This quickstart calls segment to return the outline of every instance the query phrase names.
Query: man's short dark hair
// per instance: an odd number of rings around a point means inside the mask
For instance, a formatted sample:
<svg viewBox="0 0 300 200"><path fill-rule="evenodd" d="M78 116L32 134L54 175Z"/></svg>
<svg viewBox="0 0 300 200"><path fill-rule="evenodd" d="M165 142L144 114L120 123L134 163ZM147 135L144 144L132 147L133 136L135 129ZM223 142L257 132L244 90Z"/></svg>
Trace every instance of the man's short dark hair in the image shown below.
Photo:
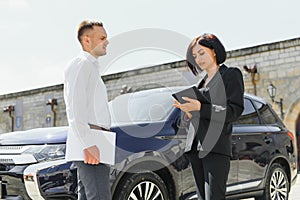
<svg viewBox="0 0 300 200"><path fill-rule="evenodd" d="M193 48L197 43L208 48L213 49L216 55L216 61L218 65L219 65L225 62L226 58L226 51L223 45L218 38L214 35L209 33L206 33L194 39L190 44L187 50L186 57L187 64L190 69L194 75L197 75L198 74L198 70L201 70L199 66L197 65L193 56L192 51Z"/></svg>
<svg viewBox="0 0 300 200"><path fill-rule="evenodd" d="M78 27L78 32L77 37L80 43L81 43L81 38L84 34L85 32L89 30L93 30L94 25L95 26L98 26L103 27L103 23L101 22L94 21L84 20L86 21L82 21Z"/></svg>

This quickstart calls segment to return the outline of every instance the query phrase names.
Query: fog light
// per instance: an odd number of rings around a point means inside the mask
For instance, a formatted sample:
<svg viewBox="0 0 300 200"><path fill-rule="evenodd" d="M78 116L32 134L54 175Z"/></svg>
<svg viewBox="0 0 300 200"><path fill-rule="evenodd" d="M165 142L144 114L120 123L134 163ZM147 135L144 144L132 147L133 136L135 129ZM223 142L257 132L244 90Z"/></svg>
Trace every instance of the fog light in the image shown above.
<svg viewBox="0 0 300 200"><path fill-rule="evenodd" d="M29 175L24 175L24 180L26 181L30 181L34 182L34 176L31 174L27 174Z"/></svg>

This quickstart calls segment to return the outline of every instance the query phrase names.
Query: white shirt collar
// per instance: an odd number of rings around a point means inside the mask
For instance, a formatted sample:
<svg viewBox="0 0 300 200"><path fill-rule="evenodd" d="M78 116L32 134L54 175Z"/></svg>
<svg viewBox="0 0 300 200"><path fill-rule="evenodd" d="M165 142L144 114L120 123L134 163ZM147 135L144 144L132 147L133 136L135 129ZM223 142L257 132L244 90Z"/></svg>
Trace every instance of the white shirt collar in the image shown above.
<svg viewBox="0 0 300 200"><path fill-rule="evenodd" d="M92 55L88 52L86 51L82 51L83 56L85 56L88 60L97 65L98 65L98 60Z"/></svg>

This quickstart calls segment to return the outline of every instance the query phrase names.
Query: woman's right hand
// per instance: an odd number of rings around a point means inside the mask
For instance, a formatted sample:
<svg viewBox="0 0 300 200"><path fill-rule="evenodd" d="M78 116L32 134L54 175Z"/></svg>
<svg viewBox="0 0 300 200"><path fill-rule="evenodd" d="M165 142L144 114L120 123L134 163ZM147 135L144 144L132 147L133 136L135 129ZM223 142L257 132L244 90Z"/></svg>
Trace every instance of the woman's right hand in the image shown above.
<svg viewBox="0 0 300 200"><path fill-rule="evenodd" d="M188 102L181 104L183 103L178 102L177 100L173 100L174 102L173 106L180 109L184 112L185 112L188 117L189 118L191 119L192 118L192 114L189 112L194 111L199 111L201 109L201 105L200 101L186 97L181 97L186 101Z"/></svg>

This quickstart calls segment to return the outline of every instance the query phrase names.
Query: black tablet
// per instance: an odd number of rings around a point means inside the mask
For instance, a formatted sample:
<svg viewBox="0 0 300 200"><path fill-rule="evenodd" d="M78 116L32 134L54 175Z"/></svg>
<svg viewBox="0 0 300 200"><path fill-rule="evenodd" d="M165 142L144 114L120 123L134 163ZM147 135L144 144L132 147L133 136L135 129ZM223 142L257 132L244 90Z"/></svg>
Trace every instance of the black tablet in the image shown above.
<svg viewBox="0 0 300 200"><path fill-rule="evenodd" d="M196 87L197 86L192 86L194 87L191 87L173 94L172 95L175 99L181 103L186 103L186 101L181 98L183 97L188 97L190 98L199 100L202 103L210 103L209 99L200 92Z"/></svg>

